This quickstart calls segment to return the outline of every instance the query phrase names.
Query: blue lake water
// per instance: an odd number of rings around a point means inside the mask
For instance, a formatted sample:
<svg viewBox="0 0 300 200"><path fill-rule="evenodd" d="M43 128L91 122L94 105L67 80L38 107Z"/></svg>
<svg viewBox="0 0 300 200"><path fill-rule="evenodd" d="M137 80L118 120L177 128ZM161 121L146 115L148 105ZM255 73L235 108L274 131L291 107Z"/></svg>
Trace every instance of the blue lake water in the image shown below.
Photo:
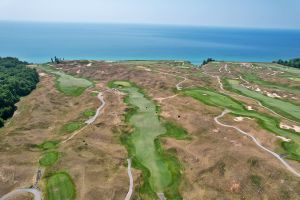
<svg viewBox="0 0 300 200"><path fill-rule="evenodd" d="M57 56L67 59L92 59L115 60L152 60L156 59L181 60L188 60L194 63L200 63L204 58L211 57L219 60L236 61L269 61L276 60L280 58L287 59L289 58L300 57L300 30L278 30L219 28L149 25L129 25L107 24L43 23L13 22L0 22L0 56L14 56L32 62L44 62L49 61L51 57Z"/></svg>

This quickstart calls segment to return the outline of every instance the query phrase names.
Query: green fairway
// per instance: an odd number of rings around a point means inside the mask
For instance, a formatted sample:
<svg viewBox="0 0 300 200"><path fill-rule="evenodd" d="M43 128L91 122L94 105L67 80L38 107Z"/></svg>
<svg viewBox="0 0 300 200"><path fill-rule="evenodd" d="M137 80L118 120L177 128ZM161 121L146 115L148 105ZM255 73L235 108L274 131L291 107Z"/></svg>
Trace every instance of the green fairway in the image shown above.
<svg viewBox="0 0 300 200"><path fill-rule="evenodd" d="M260 86L267 87L265 88L270 88L278 90L285 91L296 94L299 93L299 88L291 87L287 86L289 85L284 85L279 83L266 81L261 79L256 75L253 73L247 73L243 74L243 79L244 79L252 83L254 83Z"/></svg>
<svg viewBox="0 0 300 200"><path fill-rule="evenodd" d="M66 124L62 127L62 131L68 133L73 133L75 131L80 129L83 125L81 122L70 122Z"/></svg>
<svg viewBox="0 0 300 200"><path fill-rule="evenodd" d="M152 194L153 198L157 198L155 193L163 192L171 199L181 199L181 198L178 192L178 188L180 177L180 165L176 159L164 152L158 139L159 137L168 133L168 132L163 123L160 122L156 105L144 96L137 87L134 87L127 84L121 84L126 87L118 88L122 91L128 93L128 96L125 101L131 107L127 111L126 121L134 127L134 131L129 135L126 135L122 140L127 145L130 156L133 158L133 164L137 167L143 170L145 184L141 190L149 194ZM178 129L177 132L174 132L174 137L186 138L185 137L186 132L171 124L168 124L168 130L170 131ZM114 85L121 86L119 81L112 84Z"/></svg>
<svg viewBox="0 0 300 200"><path fill-rule="evenodd" d="M67 95L74 96L78 96L82 94L87 88L93 85L93 83L87 79L79 78L69 75L61 71L59 71L47 65L39 65L38 68L39 68L49 73L50 73L54 74L57 78L56 79L56 83L58 90L62 92Z"/></svg>
<svg viewBox="0 0 300 200"><path fill-rule="evenodd" d="M71 200L75 199L76 193L75 186L71 178L67 173L63 172L59 172L57 173L56 173L47 178L46 185L46 196L48 200Z"/></svg>
<svg viewBox="0 0 300 200"><path fill-rule="evenodd" d="M50 151L52 152L47 152L43 154L41 159L39 161L40 165L45 166L51 166L55 163L56 163L59 157L59 153L54 151Z"/></svg>
<svg viewBox="0 0 300 200"><path fill-rule="evenodd" d="M262 127L267 130L276 134L277 135L292 139L295 144L293 146L293 151L291 151L291 148L286 148L283 146L284 150L289 154L289 158L294 160L300 161L300 147L299 149L300 141L300 137L294 132L287 130L279 128L279 121L277 118L270 116L266 114L258 113L255 111L250 111L245 109L244 105L232 98L226 95L218 93L214 91L204 88L198 88L196 89L187 89L183 91L183 94L190 96L208 105L209 105L231 110L233 114L241 116L255 118Z"/></svg>
<svg viewBox="0 0 300 200"><path fill-rule="evenodd" d="M266 96L258 92L253 91L246 88L240 85L238 81L234 80L227 80L227 86L231 88L231 89L249 97L259 100L263 105L272 109L288 118L292 119L296 121L300 122L300 105L298 105L288 102L278 99Z"/></svg>

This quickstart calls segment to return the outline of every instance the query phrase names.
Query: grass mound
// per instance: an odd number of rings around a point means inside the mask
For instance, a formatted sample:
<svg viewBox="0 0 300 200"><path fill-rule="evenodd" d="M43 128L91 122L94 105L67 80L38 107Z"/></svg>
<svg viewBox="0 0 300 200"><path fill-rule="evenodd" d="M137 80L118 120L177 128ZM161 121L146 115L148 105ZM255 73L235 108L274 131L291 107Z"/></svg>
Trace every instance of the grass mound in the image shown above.
<svg viewBox="0 0 300 200"><path fill-rule="evenodd" d="M83 116L89 118L89 117L93 117L96 113L96 111L92 109L88 109L83 112Z"/></svg>
<svg viewBox="0 0 300 200"><path fill-rule="evenodd" d="M56 173L47 178L46 183L46 196L48 200L71 200L75 199L76 193L75 186L72 179L71 178L66 172L59 172L57 173Z"/></svg>
<svg viewBox="0 0 300 200"><path fill-rule="evenodd" d="M59 153L54 151L52 151L50 152L44 153L42 157L39 161L40 165L45 166L51 166L58 161L59 155Z"/></svg>
<svg viewBox="0 0 300 200"><path fill-rule="evenodd" d="M80 129L83 125L81 122L70 122L66 124L62 127L62 131L64 132L71 133L75 132L75 131Z"/></svg>
<svg viewBox="0 0 300 200"><path fill-rule="evenodd" d="M57 147L59 143L58 141L46 141L41 144L37 146L43 150L48 150L57 148Z"/></svg>

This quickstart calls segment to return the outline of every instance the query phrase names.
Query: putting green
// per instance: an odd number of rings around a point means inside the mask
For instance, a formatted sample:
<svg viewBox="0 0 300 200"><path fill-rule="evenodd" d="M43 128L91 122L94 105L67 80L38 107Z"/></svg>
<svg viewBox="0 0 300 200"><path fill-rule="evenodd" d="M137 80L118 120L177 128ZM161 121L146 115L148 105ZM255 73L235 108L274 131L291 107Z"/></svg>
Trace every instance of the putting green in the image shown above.
<svg viewBox="0 0 300 200"><path fill-rule="evenodd" d="M93 85L94 84L90 81L82 78L78 78L67 74L61 71L59 71L47 65L38 65L38 69L39 68L49 73L50 73L54 74L57 78L56 79L56 83L58 90L62 92L67 95L74 96L78 96L82 94L87 88Z"/></svg>
<svg viewBox="0 0 300 200"><path fill-rule="evenodd" d="M59 172L57 173L56 173L47 178L46 185L46 196L48 200L71 200L75 199L76 193L75 186L71 178L67 173L63 172Z"/></svg>
<svg viewBox="0 0 300 200"><path fill-rule="evenodd" d="M287 149L288 145L282 145L285 151L289 154L289 158L295 160L300 161L300 147L299 149L300 141L300 137L294 132L286 130L279 128L279 121L278 119L263 113L258 113L255 111L250 111L244 108L243 104L228 96L205 88L198 88L196 89L187 89L183 91L183 94L190 96L208 105L219 107L228 109L232 111L232 113L236 115L248 117L255 118L262 127L267 130L276 134L277 135L292 139L293 144L294 142L293 148L288 148Z"/></svg>
<svg viewBox="0 0 300 200"><path fill-rule="evenodd" d="M239 81L233 80L227 80L228 84L227 85L235 91L252 98L259 100L263 105L272 109L288 118L295 120L299 122L300 122L300 105L298 105L288 102L278 99L269 97L262 94L261 93L250 90L244 87L239 84Z"/></svg>
<svg viewBox="0 0 300 200"><path fill-rule="evenodd" d="M180 165L175 158L166 154L163 150L159 141L159 137L168 133L168 130L174 130L177 128L170 123L167 130L160 121L159 118L156 105L144 96L137 87L125 87L129 84L121 84L126 86L118 89L129 94L125 101L132 108L127 112L126 121L134 127L134 131L129 135L127 135L126 142L130 156L133 158L133 163L141 169L143 170L145 184L143 189L146 193L151 194L153 198L157 198L156 193L163 192L169 199L181 199L180 195L178 192L178 188L180 176ZM173 136L176 137L184 138L185 131L184 133L180 128ZM117 81L110 85L120 86Z"/></svg>
<svg viewBox="0 0 300 200"><path fill-rule="evenodd" d="M40 165L45 166L50 166L57 162L57 161L59 157L59 153L54 151L49 152L45 153L44 153L42 157L39 161Z"/></svg>

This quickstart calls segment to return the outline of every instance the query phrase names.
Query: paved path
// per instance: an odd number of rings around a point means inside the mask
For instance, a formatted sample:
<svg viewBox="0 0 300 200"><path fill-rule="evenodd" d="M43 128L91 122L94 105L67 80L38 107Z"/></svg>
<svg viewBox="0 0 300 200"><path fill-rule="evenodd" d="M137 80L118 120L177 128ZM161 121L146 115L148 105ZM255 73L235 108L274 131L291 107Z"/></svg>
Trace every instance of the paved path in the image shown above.
<svg viewBox="0 0 300 200"><path fill-rule="evenodd" d="M225 124L219 121L220 117L221 118L228 113L230 113L230 111L228 110L224 110L223 113L218 116L214 118L214 120L218 125L223 126L228 128L232 128L236 130L240 133L247 136L249 138L255 143L258 147L267 152L273 156L281 162L285 167L288 170L295 175L295 176L300 177L300 173L299 173L283 159L279 155L272 151L266 148L260 144L260 143L255 137L248 133L242 130L235 126Z"/></svg>
<svg viewBox="0 0 300 200"><path fill-rule="evenodd" d="M1 197L0 200L8 200L15 196L19 194L26 193L30 193L34 195L34 200L42 200L42 194L38 189L32 188L30 189L17 189Z"/></svg>
<svg viewBox="0 0 300 200"><path fill-rule="evenodd" d="M97 96L97 98L100 100L101 104L99 108L98 106L98 108L95 115L91 118L88 120L84 122L89 125L93 123L94 123L94 122L100 114L102 109L103 109L106 104L105 99L104 101L103 95L100 91Z"/></svg>
<svg viewBox="0 0 300 200"><path fill-rule="evenodd" d="M130 182L129 189L129 190L125 198L125 200L130 200L133 192L133 177L131 171L131 159L127 159L128 163L128 174Z"/></svg>

